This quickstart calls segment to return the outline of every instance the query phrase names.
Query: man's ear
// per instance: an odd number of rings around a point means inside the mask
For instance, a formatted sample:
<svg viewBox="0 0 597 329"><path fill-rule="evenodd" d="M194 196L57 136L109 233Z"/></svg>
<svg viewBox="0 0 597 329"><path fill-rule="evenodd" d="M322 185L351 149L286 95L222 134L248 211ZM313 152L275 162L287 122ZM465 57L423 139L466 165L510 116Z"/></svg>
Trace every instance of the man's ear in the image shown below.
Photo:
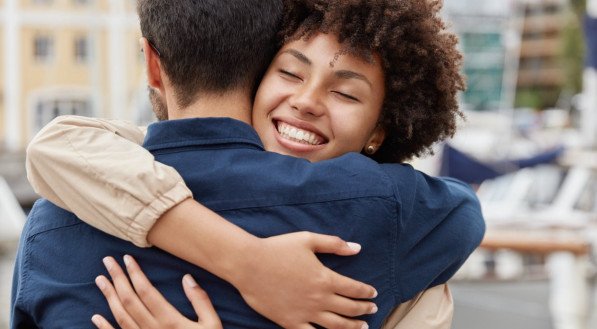
<svg viewBox="0 0 597 329"><path fill-rule="evenodd" d="M142 37L139 41L142 50L144 55L147 75L148 82L149 86L159 90L163 89L163 79L161 67L161 63L159 55L157 52L146 38Z"/></svg>
<svg viewBox="0 0 597 329"><path fill-rule="evenodd" d="M380 147L385 139L386 135L385 130L381 125L377 125L368 140L364 147L363 152L369 155L371 155L375 153Z"/></svg>

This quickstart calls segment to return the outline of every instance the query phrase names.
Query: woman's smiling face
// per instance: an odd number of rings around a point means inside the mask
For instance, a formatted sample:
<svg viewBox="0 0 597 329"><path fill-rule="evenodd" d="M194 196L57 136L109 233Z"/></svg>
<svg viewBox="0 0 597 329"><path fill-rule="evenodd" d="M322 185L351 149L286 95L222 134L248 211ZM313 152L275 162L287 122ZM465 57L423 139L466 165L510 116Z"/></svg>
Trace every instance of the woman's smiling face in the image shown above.
<svg viewBox="0 0 597 329"><path fill-rule="evenodd" d="M253 124L263 143L266 150L316 161L334 158L349 152L361 152L366 145L377 138L383 140L383 133L377 124L380 116L385 94L384 75L377 55L371 63L349 53L340 54L344 48L339 44L336 36L320 33L306 40L302 39L287 43L277 54L264 77L257 92L253 109Z"/></svg>

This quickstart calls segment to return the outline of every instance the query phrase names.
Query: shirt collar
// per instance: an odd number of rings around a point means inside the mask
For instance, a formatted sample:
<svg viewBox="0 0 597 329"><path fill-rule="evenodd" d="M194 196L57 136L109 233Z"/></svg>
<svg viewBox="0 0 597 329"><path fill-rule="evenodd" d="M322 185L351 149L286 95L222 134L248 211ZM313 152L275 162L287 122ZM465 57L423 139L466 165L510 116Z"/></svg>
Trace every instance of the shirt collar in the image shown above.
<svg viewBox="0 0 597 329"><path fill-rule="evenodd" d="M243 122L229 118L194 118L190 119L184 119L160 121L149 125L146 137L143 146L150 151L166 148L199 145L230 144L246 144L252 147L264 150L263 145L254 129L249 125Z"/></svg>

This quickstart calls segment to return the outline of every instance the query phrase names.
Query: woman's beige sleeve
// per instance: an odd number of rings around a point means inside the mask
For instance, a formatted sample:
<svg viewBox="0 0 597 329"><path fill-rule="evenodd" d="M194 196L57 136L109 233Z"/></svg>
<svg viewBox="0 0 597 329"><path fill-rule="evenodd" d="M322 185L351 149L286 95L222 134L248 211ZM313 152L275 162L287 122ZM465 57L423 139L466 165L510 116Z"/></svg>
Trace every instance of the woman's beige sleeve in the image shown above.
<svg viewBox="0 0 597 329"><path fill-rule="evenodd" d="M127 122L75 116L63 116L55 119L40 131L27 148L27 176L35 191L57 205L74 213L85 222L109 234L132 242L139 247L148 247L147 234L160 216L175 205L192 196L179 174L172 168L155 161L153 155L141 146L146 130Z"/></svg>
<svg viewBox="0 0 597 329"><path fill-rule="evenodd" d="M453 301L451 293L447 284L442 284L429 289L422 292L414 298L408 301L403 303L392 312L384 324L383 329L410 329L414 328L421 329L451 329L453 314Z"/></svg>

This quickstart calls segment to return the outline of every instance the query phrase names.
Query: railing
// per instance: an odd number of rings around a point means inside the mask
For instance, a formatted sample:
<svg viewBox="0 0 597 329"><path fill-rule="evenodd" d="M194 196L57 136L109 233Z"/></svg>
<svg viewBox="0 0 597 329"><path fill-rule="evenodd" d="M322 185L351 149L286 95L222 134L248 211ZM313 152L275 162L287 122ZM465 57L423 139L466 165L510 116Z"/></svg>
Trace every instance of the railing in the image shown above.
<svg viewBox="0 0 597 329"><path fill-rule="evenodd" d="M4 178L0 176L0 245L5 244L15 244L18 240L25 221L25 215L22 209Z"/></svg>

